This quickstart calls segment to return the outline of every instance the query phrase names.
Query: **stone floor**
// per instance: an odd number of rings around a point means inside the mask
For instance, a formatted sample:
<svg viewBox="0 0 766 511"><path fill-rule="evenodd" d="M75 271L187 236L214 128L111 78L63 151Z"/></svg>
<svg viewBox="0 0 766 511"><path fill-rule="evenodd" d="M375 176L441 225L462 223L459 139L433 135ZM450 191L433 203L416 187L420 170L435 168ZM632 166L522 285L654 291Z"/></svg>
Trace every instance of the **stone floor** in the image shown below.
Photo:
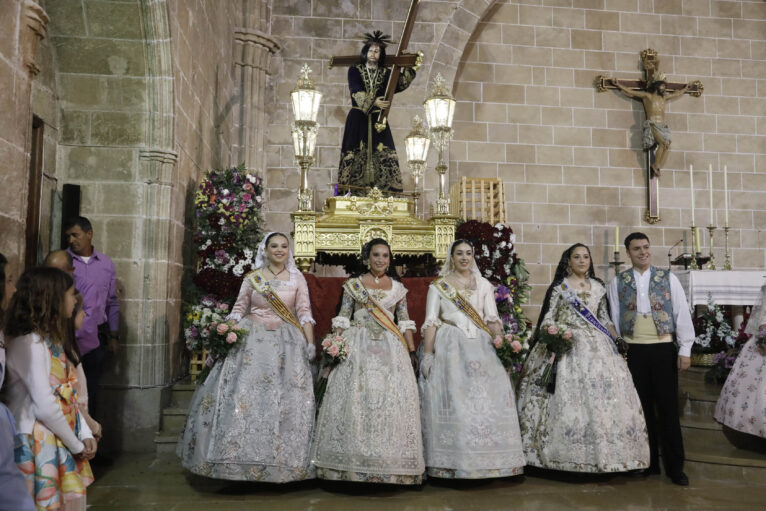
<svg viewBox="0 0 766 511"><path fill-rule="evenodd" d="M691 477L691 486L684 488L676 486L663 476L636 478L623 475L584 475L531 471L525 476L501 480L448 482L431 480L420 488L383 487L372 485L330 483L314 481L284 486L249 483L235 483L209 480L190 475L175 461L157 460L154 454L120 456L109 468L96 468L96 481L88 490L88 510L95 511L160 510L164 511L225 510L254 510L369 511L386 510L413 511L522 509L526 511L565 510L571 509L586 510L606 509L611 510L749 510L766 509L766 486L736 481L720 481Z"/></svg>

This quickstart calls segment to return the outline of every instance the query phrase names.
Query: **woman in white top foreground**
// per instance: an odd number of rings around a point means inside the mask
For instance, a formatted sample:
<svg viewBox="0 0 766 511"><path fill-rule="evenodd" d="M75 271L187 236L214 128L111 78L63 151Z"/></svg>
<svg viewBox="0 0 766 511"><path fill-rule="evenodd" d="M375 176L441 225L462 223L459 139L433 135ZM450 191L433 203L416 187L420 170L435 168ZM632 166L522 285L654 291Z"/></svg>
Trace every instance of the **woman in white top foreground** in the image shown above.
<svg viewBox="0 0 766 511"><path fill-rule="evenodd" d="M457 240L450 246L450 252L437 280L431 283L428 291L425 320L422 329L424 336L420 383L425 459L428 475L433 477L474 479L520 475L525 466L513 388L492 344L493 337L503 333L496 306L493 287L488 280L482 277L475 262L472 245L467 240Z"/></svg>

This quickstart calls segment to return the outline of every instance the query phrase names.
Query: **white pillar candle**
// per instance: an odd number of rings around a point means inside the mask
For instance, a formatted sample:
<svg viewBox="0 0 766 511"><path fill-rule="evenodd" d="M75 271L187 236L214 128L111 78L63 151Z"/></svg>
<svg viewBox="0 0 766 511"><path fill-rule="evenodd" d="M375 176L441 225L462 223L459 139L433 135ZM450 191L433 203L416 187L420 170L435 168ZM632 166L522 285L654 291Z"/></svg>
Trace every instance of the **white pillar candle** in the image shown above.
<svg viewBox="0 0 766 511"><path fill-rule="evenodd" d="M713 195L713 181L712 164L709 164L709 188L710 210L710 226L714 226L714 218Z"/></svg>
<svg viewBox="0 0 766 511"><path fill-rule="evenodd" d="M619 226L615 226L614 231L614 252L619 252L620 248L619 235Z"/></svg>
<svg viewBox="0 0 766 511"><path fill-rule="evenodd" d="M727 175L729 173L729 169L725 164L723 167L723 209L724 227L729 227L729 179Z"/></svg>
<svg viewBox="0 0 766 511"><path fill-rule="evenodd" d="M691 165L689 166L690 178L690 187L691 209L691 225L694 226L695 224L695 194L694 187L693 170L693 166Z"/></svg>

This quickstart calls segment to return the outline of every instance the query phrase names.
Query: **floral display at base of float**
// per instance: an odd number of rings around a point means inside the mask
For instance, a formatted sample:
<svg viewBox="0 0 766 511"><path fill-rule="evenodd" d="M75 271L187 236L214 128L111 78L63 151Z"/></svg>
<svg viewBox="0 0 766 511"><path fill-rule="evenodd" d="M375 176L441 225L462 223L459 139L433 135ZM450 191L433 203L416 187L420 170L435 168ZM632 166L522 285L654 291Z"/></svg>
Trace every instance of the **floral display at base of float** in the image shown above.
<svg viewBox="0 0 766 511"><path fill-rule="evenodd" d="M516 373L520 371L520 367L523 363L525 356L523 345L519 340L515 339L513 334L506 333L502 336L498 335L493 339L493 343L496 353L502 364L507 371Z"/></svg>
<svg viewBox="0 0 766 511"><path fill-rule="evenodd" d="M315 387L315 398L317 409L321 403L325 392L330 371L334 366L347 359L348 355L348 344L345 338L340 335L332 334L327 334L321 343L321 362L322 370L318 381Z"/></svg>
<svg viewBox="0 0 766 511"><path fill-rule="evenodd" d="M467 239L472 243L478 268L482 275L495 285L495 299L499 315L505 333L513 335L513 339L521 344L521 350L514 354L510 369L511 376L519 375L525 358L529 350L528 342L531 334L531 323L524 313L522 305L528 301L531 288L528 283L529 275L523 259L519 258L515 251L515 235L509 225L500 223L493 225L475 220L470 220L459 225L456 231L455 239Z"/></svg>
<svg viewBox="0 0 766 511"><path fill-rule="evenodd" d="M713 359L712 354L719 354L724 353L735 346L735 334L726 318L722 309L714 302L711 294L708 294L707 310L700 316L694 319L695 332L699 333L695 339L692 349L692 363L695 364L695 359L701 356L709 355L710 363L705 362L701 362L700 365L713 365Z"/></svg>
<svg viewBox="0 0 766 511"><path fill-rule="evenodd" d="M713 356L713 365L705 374L705 382L720 385L725 382L740 352L752 335L745 333L746 321L743 321L734 340L734 346L727 350L718 353Z"/></svg>
<svg viewBox="0 0 766 511"><path fill-rule="evenodd" d="M221 170L215 169L207 171L202 177L194 195L194 216L195 228L193 241L197 248L197 270L191 278L185 277L182 287L184 299L184 334L187 347L191 350L207 349L212 339L219 352L217 356L222 356L238 341L227 342L228 333L235 333L239 339L244 331L223 320L236 298L244 275L253 269L256 247L263 235L261 210L264 204L262 178L255 173L247 170L242 165ZM230 329L222 339L217 333L212 335L209 327L212 323L229 325ZM206 310L212 311L220 317L213 319Z"/></svg>
<svg viewBox="0 0 766 511"><path fill-rule="evenodd" d="M541 375L536 384L542 387L548 387L549 392L553 392L555 388L556 364L561 357L572 349L572 339L573 335L571 331L565 329L561 329L554 325L542 325L538 342L546 346L549 357Z"/></svg>

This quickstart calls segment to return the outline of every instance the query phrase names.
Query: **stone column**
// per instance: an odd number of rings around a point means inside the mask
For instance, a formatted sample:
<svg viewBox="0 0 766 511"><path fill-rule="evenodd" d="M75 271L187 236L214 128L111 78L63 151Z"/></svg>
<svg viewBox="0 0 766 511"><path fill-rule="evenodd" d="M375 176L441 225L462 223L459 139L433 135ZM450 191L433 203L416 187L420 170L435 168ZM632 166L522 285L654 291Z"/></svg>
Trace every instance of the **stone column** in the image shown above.
<svg viewBox="0 0 766 511"><path fill-rule="evenodd" d="M239 152L236 162L244 162L247 169L259 170L263 171L265 167L264 151L265 115L265 93L272 55L280 50L280 46L272 36L255 29L240 28L234 32L235 48L234 52L236 71L239 77L240 89L238 140Z"/></svg>

